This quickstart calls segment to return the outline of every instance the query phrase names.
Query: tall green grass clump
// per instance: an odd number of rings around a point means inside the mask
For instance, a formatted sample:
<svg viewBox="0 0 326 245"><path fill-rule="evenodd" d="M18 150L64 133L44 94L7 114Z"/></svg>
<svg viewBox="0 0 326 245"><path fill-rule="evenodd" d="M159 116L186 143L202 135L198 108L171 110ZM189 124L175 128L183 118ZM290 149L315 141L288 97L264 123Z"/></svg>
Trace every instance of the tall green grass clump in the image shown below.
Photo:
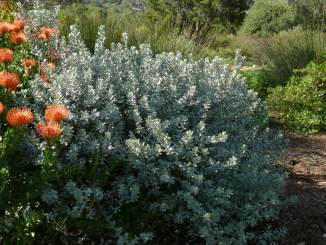
<svg viewBox="0 0 326 245"><path fill-rule="evenodd" d="M295 69L300 69L304 67L313 60L320 61L321 55L326 44L325 34L321 32L305 30L301 28L295 28L295 29L278 33L268 38L252 39L246 44L247 49L249 49L252 54L253 59L259 64L264 67L268 75L273 82L272 86L279 84L285 84Z"/></svg>
<svg viewBox="0 0 326 245"><path fill-rule="evenodd" d="M262 62L267 66L267 71L271 78L276 82L284 84L293 73L293 70L303 68L312 60L320 61L321 55L326 43L326 34L319 32L299 29L290 30L286 32L282 32L265 41L260 42L259 49Z"/></svg>
<svg viewBox="0 0 326 245"><path fill-rule="evenodd" d="M73 4L64 8L61 13L60 20L60 28L63 35L67 36L70 25L75 24L80 31L83 39L90 50L94 50L97 29L101 25L106 25L106 47L110 47L112 43L119 42L123 33L128 33L128 44L138 46L143 43L149 43L154 53L159 53L164 51L169 52L180 52L184 54L188 54L192 53L196 56L200 57L205 56L213 56L217 54L211 49L203 49L204 44L199 44L188 37L186 29L183 33L179 32L168 18L162 18L154 22L142 12L132 10L127 8L119 9L113 5L106 8L101 8L94 5Z"/></svg>

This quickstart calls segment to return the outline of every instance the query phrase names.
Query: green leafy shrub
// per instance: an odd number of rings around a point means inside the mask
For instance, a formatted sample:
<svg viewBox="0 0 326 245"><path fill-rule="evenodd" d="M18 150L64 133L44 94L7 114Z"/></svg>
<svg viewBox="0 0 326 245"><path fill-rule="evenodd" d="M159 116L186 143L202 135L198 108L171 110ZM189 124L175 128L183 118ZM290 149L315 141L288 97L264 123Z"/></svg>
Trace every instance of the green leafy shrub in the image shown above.
<svg viewBox="0 0 326 245"><path fill-rule="evenodd" d="M268 93L268 89L269 89L272 83L272 82L269 77L264 70L260 68L261 69L253 69L242 71L242 73L246 78L246 82L249 88L258 93L258 97L263 98L263 99L267 97Z"/></svg>
<svg viewBox="0 0 326 245"><path fill-rule="evenodd" d="M259 36L268 36L272 34L277 33L281 31L290 29L296 25L296 13L294 8L285 0L256 0L250 9L248 10L247 15L241 28L241 33L252 34Z"/></svg>
<svg viewBox="0 0 326 245"><path fill-rule="evenodd" d="M276 87L268 97L267 104L275 117L288 128L304 134L311 133L315 133L326 129L326 62L319 64L312 62L307 67L296 72L285 87Z"/></svg>
<svg viewBox="0 0 326 245"><path fill-rule="evenodd" d="M12 12L14 12L16 8L14 2L11 0L7 0L3 1L0 1L0 20L2 21L6 20L8 21L12 20Z"/></svg>

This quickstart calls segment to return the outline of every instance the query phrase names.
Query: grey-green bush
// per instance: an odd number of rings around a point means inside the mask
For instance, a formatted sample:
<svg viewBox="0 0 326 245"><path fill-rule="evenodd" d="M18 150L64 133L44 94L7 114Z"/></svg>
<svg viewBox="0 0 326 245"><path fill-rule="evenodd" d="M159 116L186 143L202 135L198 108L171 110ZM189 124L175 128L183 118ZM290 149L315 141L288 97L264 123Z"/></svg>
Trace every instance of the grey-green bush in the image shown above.
<svg viewBox="0 0 326 245"><path fill-rule="evenodd" d="M237 54L235 66L231 69L219 59L207 59L195 60L172 53L154 54L148 46L127 47L127 35L123 35L123 43L114 45L109 50L104 48L105 38L104 28L101 26L93 55L86 47L76 27L72 27L67 43L63 41L57 44L61 59L56 72L48 74L49 83L43 83L38 75L29 84L29 89L18 95L20 102L33 108L36 122L43 120L44 107L49 104L58 103L66 105L70 112L69 119L63 123L63 134L60 140L46 141L32 133L26 138L30 145L26 145L26 152L32 152L33 146L36 157L16 168L7 163L0 177L8 180L1 189L2 196L6 196L6 191L16 190L17 200L3 203L4 209L0 216L0 233L4 241L32 243L54 243L142 244L148 242L155 244L202 244L270 244L278 239L284 230L269 226L268 222L276 217L282 205L282 194L284 183L284 174L276 164L284 148L281 135L267 128L267 118L263 105L253 92L247 89L245 82L238 73L242 58Z"/></svg>
<svg viewBox="0 0 326 245"><path fill-rule="evenodd" d="M283 185L283 174L275 164L284 145L278 135L265 128L267 120L262 104L246 86L235 70L231 71L219 59L194 61L183 58L180 54L164 53L155 56L147 46L129 48L125 45L114 45L111 50L105 50L103 27L92 55L84 45L77 30L73 28L69 36L69 44L63 46L62 53L63 62L60 72L51 77L51 86L44 88L37 79L31 84L36 104L61 103L67 104L72 115L65 128L61 143L64 147L62 151L57 152L55 169L61 179L52 182L42 196L42 203L48 204L43 213L54 222L67 217L67 225L74 224L81 232L81 236L98 242L100 237L106 241L113 240L123 243L151 239L154 243L162 240L168 243L178 238L180 243L204 241L208 244L270 242L277 238L281 231L273 230L261 224L276 217L282 202L280 196ZM93 230L94 221L100 224L101 229Z"/></svg>

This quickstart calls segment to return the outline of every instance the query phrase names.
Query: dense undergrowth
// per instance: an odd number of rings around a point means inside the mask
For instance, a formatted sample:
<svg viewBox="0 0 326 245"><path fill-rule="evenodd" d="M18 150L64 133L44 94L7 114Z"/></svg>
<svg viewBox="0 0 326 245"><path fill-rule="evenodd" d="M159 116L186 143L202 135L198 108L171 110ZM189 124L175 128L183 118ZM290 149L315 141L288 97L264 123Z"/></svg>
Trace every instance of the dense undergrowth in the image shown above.
<svg viewBox="0 0 326 245"><path fill-rule="evenodd" d="M323 61L319 64L312 62L306 67L300 70L296 71L295 75L292 76L286 86L282 87L281 86L274 88L268 98L267 103L271 111L275 113L275 117L288 128L304 134L314 133L326 130L326 61L324 56Z"/></svg>

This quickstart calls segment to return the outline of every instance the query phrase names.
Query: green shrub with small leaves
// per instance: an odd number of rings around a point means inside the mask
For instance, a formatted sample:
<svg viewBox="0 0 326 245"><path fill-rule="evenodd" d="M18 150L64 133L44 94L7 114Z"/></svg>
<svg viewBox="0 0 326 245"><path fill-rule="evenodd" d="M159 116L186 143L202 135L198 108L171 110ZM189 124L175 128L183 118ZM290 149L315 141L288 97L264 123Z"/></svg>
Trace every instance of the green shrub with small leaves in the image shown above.
<svg viewBox="0 0 326 245"><path fill-rule="evenodd" d="M295 10L292 6L288 4L287 0L256 0L250 9L248 10L247 15L241 28L241 32L248 34L251 34L259 36L268 36L275 33L292 28L296 25L296 14Z"/></svg>
<svg viewBox="0 0 326 245"><path fill-rule="evenodd" d="M326 129L326 62L319 64L312 62L305 68L295 72L295 74L290 79L287 85L283 87L279 86L274 89L268 98L267 103L274 116L288 128L303 134L316 133Z"/></svg>
<svg viewBox="0 0 326 245"><path fill-rule="evenodd" d="M269 89L272 83L268 75L264 70L260 68L261 69L252 69L244 71L242 73L246 78L246 82L249 88L256 92L257 92L258 96L259 97L263 99L267 97L268 93L268 89Z"/></svg>

